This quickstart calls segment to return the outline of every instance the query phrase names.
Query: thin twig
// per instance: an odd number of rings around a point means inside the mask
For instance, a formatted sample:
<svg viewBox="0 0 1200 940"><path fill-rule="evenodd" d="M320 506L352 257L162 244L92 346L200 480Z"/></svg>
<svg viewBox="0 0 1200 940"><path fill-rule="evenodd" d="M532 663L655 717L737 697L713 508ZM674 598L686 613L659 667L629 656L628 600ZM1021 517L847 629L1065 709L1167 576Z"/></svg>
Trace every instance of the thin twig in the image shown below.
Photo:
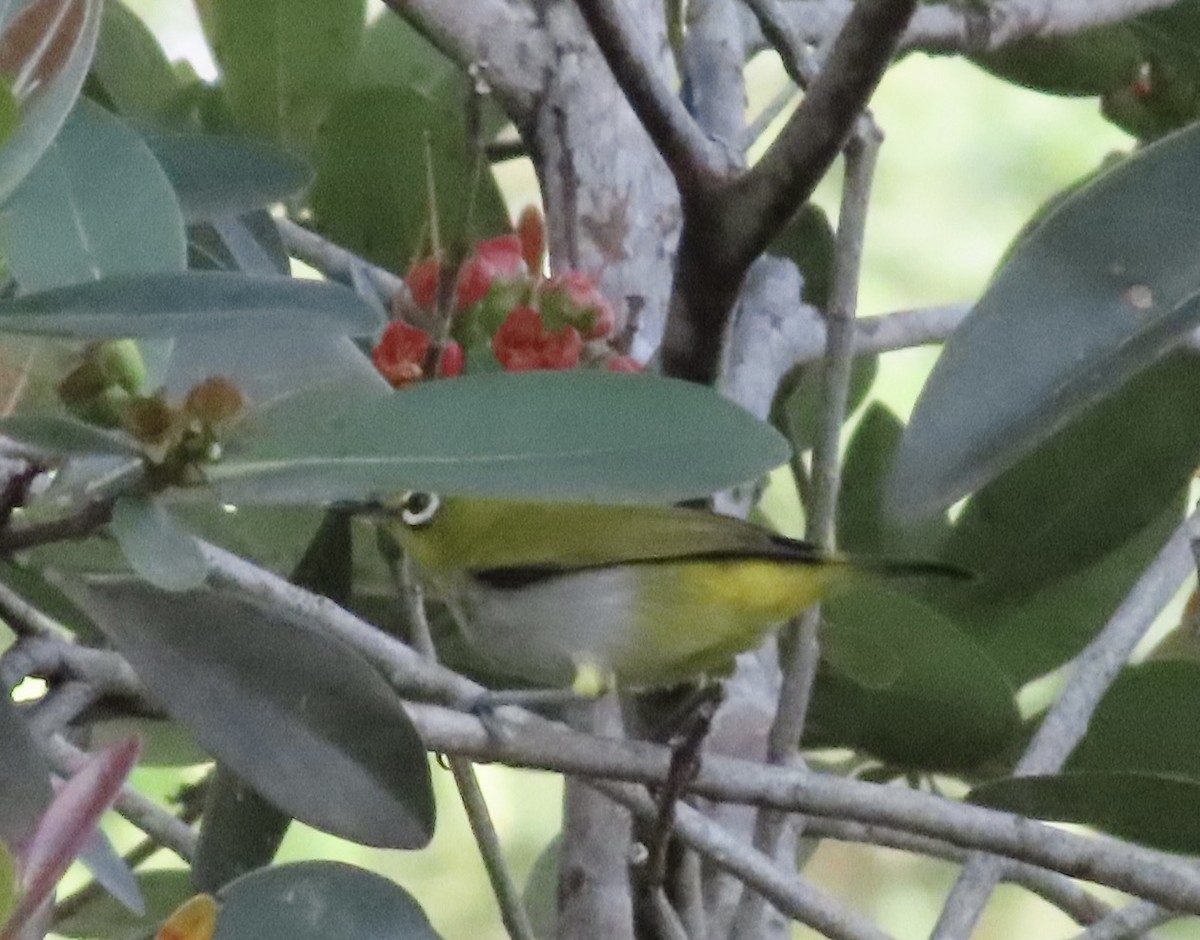
<svg viewBox="0 0 1200 940"><path fill-rule="evenodd" d="M447 761L459 793L469 824L476 841L506 929L513 940L535 940L532 926L522 898L504 858L502 848L484 796L470 759L448 754ZM398 589L400 602L405 606L414 646L423 656L433 662L438 661L427 616L423 591L413 569L411 560L406 556L401 559L390 557L386 559Z"/></svg>
<svg viewBox="0 0 1200 940"><path fill-rule="evenodd" d="M884 826L870 825L825 817L809 816L805 821L805 835L814 838L879 846L958 863L965 861L969 851L943 841ZM1061 910L1079 924L1086 925L1098 922L1114 909L1072 880L1054 872L1005 858L1003 872L1005 881L1025 888Z"/></svg>
<svg viewBox="0 0 1200 940"><path fill-rule="evenodd" d="M1148 931L1183 915L1147 901L1136 901L1112 912L1107 916L1093 924L1077 936L1074 940L1133 940L1137 938L1144 940L1154 940Z"/></svg>
<svg viewBox="0 0 1200 940"><path fill-rule="evenodd" d="M773 122L799 98L799 92L789 84L778 92L763 108L754 118L747 127L742 137L742 149L747 152L768 129Z"/></svg>
<svg viewBox="0 0 1200 940"><path fill-rule="evenodd" d="M688 934L678 914L672 906L664 890L660 887L651 892L651 910L657 937L661 940L689 940Z"/></svg>
<svg viewBox="0 0 1200 940"><path fill-rule="evenodd" d="M28 602L1 580L0 583L0 617L19 636L64 641L73 641L73 634L69 629Z"/></svg>
<svg viewBox="0 0 1200 940"><path fill-rule="evenodd" d="M685 804L679 806L675 832L683 843L700 852L714 864L732 873L770 899L777 908L797 921L813 927L828 937L846 940L889 940L889 936L872 923L806 883L783 871L768 857L745 845L694 809ZM640 788L603 779L586 779L587 785L629 809L644 821L653 821L658 811L655 802Z"/></svg>
<svg viewBox="0 0 1200 940"><path fill-rule="evenodd" d="M327 276L340 281L349 282L355 269L365 273L382 298L389 299L398 294L407 296L407 288L402 278L385 269L369 263L363 258L289 219L280 216L275 222L285 246L289 253Z"/></svg>
<svg viewBox="0 0 1200 940"><path fill-rule="evenodd" d="M874 170L882 135L868 122L871 132L855 136L846 152L846 177L838 225L832 289L827 318L827 341L822 371L822 396L821 423L814 444L811 477L812 504L808 506L807 539L829 553L835 549L835 520L841 473L840 442L848 405L860 272L867 213ZM820 607L813 607L787 628L780 646L784 652L783 679L777 709L768 737L768 761L786 765L799 760L799 743L802 736L819 660ZM755 847L774 858L778 853L780 841L789 820L779 813L760 812L755 829ZM760 897L746 892L734 920L734 936L756 936L763 912Z"/></svg>
<svg viewBox="0 0 1200 940"><path fill-rule="evenodd" d="M59 733L103 696L103 691L91 683L75 680L59 684L28 710L27 723L30 730L36 737L45 737Z"/></svg>
<svg viewBox="0 0 1200 940"><path fill-rule="evenodd" d="M1134 586L1103 629L1072 663L1072 677L1041 723L1012 774L1016 776L1057 773L1081 739L1100 700L1128 660L1131 653L1186 578L1196 570L1190 546L1200 528L1200 511L1184 521ZM978 854L968 862L948 898L932 936L936 940L968 936L981 915L998 877L996 860Z"/></svg>
<svg viewBox="0 0 1200 940"><path fill-rule="evenodd" d="M0 556L58 541L84 538L94 534L111 520L115 498L111 498L88 503L74 514L57 519L16 528L8 527L0 532Z"/></svg>

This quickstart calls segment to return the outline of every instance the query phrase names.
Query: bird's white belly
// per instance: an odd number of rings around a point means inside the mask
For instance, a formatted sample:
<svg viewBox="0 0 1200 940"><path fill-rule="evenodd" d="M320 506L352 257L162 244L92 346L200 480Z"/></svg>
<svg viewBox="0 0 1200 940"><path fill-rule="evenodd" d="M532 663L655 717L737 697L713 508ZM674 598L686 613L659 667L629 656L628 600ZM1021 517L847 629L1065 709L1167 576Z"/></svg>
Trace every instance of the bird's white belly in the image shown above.
<svg viewBox="0 0 1200 940"><path fill-rule="evenodd" d="M512 589L495 587L473 580L458 592L453 604L470 647L503 670L536 683L563 686L571 684L578 664L585 663L607 670L621 655L632 633L631 618L636 607L634 578L628 568L604 568L571 573Z"/></svg>

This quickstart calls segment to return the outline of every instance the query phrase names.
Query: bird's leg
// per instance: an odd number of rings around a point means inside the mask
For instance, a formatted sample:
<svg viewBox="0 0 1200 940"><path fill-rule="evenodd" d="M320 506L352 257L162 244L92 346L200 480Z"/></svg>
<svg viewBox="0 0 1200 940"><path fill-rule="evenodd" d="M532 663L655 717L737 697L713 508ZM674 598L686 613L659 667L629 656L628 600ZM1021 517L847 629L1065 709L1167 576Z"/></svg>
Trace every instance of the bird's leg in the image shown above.
<svg viewBox="0 0 1200 940"><path fill-rule="evenodd" d="M709 731L713 717L723 697L723 689L719 683L708 683L691 690L680 709L674 714L681 716L668 741L671 751L671 762L662 787L657 794L658 817L647 843L648 855L645 870L645 886L648 892L659 890L665 881L676 804L699 770L702 745Z"/></svg>

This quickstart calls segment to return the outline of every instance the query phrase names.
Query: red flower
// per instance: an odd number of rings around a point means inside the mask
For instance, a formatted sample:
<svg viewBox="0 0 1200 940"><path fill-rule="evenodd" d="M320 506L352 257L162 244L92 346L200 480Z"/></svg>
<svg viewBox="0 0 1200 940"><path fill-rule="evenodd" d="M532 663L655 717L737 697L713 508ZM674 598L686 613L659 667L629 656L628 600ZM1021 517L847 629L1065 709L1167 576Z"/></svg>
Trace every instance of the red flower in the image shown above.
<svg viewBox="0 0 1200 940"><path fill-rule="evenodd" d="M373 352L373 360L378 370L394 388L400 388L424 378L424 363L428 355L431 341L427 333L400 320L393 320L388 325ZM464 352L460 344L452 340L444 346L438 375L451 378L462 373L464 365Z"/></svg>
<svg viewBox="0 0 1200 940"><path fill-rule="evenodd" d="M610 334L615 325L615 314L608 300L600 291L596 280L585 272L572 270L550 279L543 293L543 304L554 305L556 300L566 308L562 312L563 316L577 325L585 334L588 339L600 339Z"/></svg>
<svg viewBox="0 0 1200 940"><path fill-rule="evenodd" d="M537 206L529 205L521 212L516 227L523 259L530 273L540 275L542 269L545 247L545 229L543 216Z"/></svg>
<svg viewBox="0 0 1200 940"><path fill-rule="evenodd" d="M622 373L639 373L644 371L644 366L631 356L615 356L606 360L606 368L610 371Z"/></svg>
<svg viewBox="0 0 1200 940"><path fill-rule="evenodd" d="M373 350L373 360L378 370L395 389L417 381L423 376L422 365L429 349L430 339L427 333L400 320L393 320L387 326L379 342Z"/></svg>
<svg viewBox="0 0 1200 940"><path fill-rule="evenodd" d="M527 307L519 307L512 310L494 337L492 343L494 355L507 371L555 370L573 368L578 364L583 345L582 337L574 327L568 326L554 332L547 332L539 312Z"/></svg>
<svg viewBox="0 0 1200 940"><path fill-rule="evenodd" d="M440 377L455 377L462 373L465 363L465 354L462 346L454 340L449 340L442 351L439 372Z"/></svg>
<svg viewBox="0 0 1200 940"><path fill-rule="evenodd" d="M429 310L433 309L436 304L439 285L440 266L436 258L430 257L414 263L404 279L414 303L419 307Z"/></svg>
<svg viewBox="0 0 1200 940"><path fill-rule="evenodd" d="M460 312L468 309L485 298L495 278L509 278L527 273L523 259L521 242L516 235L506 235L484 241L477 245L474 254L463 263L458 275L455 296L455 309Z"/></svg>

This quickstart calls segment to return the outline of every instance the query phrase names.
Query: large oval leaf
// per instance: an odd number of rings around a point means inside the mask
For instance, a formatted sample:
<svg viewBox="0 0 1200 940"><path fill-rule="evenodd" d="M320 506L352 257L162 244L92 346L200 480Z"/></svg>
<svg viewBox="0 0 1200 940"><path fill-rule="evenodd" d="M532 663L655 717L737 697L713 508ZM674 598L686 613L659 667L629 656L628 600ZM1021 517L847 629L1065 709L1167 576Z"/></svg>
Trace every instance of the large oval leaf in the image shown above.
<svg viewBox="0 0 1200 940"><path fill-rule="evenodd" d="M266 143L229 136L190 134L157 134L146 137L146 142L174 186L187 221L193 223L242 213L278 202L304 188L311 181L312 171L302 160L279 148Z"/></svg>
<svg viewBox="0 0 1200 940"><path fill-rule="evenodd" d="M258 0L252 4L239 0L212 0L200 6L201 18L220 67L225 98L239 126L255 136L276 140L299 152L308 149L335 96L345 82L364 27L366 0Z"/></svg>
<svg viewBox="0 0 1200 940"><path fill-rule="evenodd" d="M17 846L30 831L51 801L50 770L28 728L9 698L7 694L0 696L0 750L4 755L4 760L0 762L0 792L4 796L0 801L0 843L10 846Z"/></svg>
<svg viewBox="0 0 1200 940"><path fill-rule="evenodd" d="M194 589L203 584L207 575L207 565L196 539L179 524L159 502L145 495L127 495L117 499L109 527L127 561L135 572L152 584L167 591L182 591Z"/></svg>
<svg viewBox="0 0 1200 940"><path fill-rule="evenodd" d="M1090 565L1133 537L1177 501L1200 459L1200 358L1190 351L1181 351L1132 379L1119 391L975 493L960 516L945 549L945 556L981 575L976 587L981 597L992 601L1024 598L1043 587Z"/></svg>
<svg viewBox="0 0 1200 940"><path fill-rule="evenodd" d="M894 678L885 684L869 685L837 671L837 663L819 677L812 703L805 743L815 745L859 748L893 765L914 770L968 770L999 754L1019 733L1020 723L1011 686L990 658L953 624L917 600L877 587L862 586L825 604L823 611L834 626L844 624L889 650ZM840 629L839 641L853 640L849 630Z"/></svg>
<svg viewBox="0 0 1200 940"><path fill-rule="evenodd" d="M416 388L321 412L326 389L283 405L246 426L242 440L229 442L226 459L209 470L209 479L227 501L302 502L368 499L411 488L453 493L594 501L661 501L701 495L757 477L786 459L787 447L776 431L709 389L681 381L592 371L563 373L491 374L427 383Z"/></svg>
<svg viewBox="0 0 1200 940"><path fill-rule="evenodd" d="M427 843L433 831L434 809L428 765L421 741L395 695L376 671L354 652L309 624L287 619L258 599L220 590L168 593L129 578L109 577L74 583L69 589L134 666L145 683L179 721L194 731L201 744L280 808L312 826L353 841L383 847L416 848Z"/></svg>
<svg viewBox="0 0 1200 940"><path fill-rule="evenodd" d="M417 902L396 884L372 872L339 862L311 861L259 870L234 882L221 894L222 906L213 940L323 940L361 938L373 940L439 940Z"/></svg>
<svg viewBox="0 0 1200 940"><path fill-rule="evenodd" d="M171 184L140 136L100 106L82 98L53 143L0 211L0 250L24 292L39 291L114 275L183 270L187 262L182 214Z"/></svg>
<svg viewBox="0 0 1200 940"><path fill-rule="evenodd" d="M485 161L480 172L480 155L472 149L460 98L447 94L432 99L411 88L376 87L351 90L338 98L328 121L322 127L315 158L318 173L311 199L316 224L329 237L375 263L391 269L401 269L426 251L430 210L426 182L427 148L431 152L440 234L444 245L465 246L482 236L508 229L510 224L502 196Z"/></svg>
<svg viewBox="0 0 1200 940"><path fill-rule="evenodd" d="M254 277L243 274L213 271L123 276L31 294L0 305L0 332L83 338L120 337L154 337L246 327L285 329L331 335L371 336L383 326L379 312L346 287L330 282L282 277Z"/></svg>
<svg viewBox="0 0 1200 940"><path fill-rule="evenodd" d="M183 84L181 76L177 74L155 36L143 20L120 0L105 0L100 35L91 70L91 74L114 110L123 115L145 121L153 121L161 116Z"/></svg>
<svg viewBox="0 0 1200 940"><path fill-rule="evenodd" d="M95 48L101 22L102 0L33 0L4 22L0 42L0 75L5 76L5 93L20 103L20 119L15 131L4 139L0 148L0 202L8 197L40 158L64 123L80 92Z"/></svg>
<svg viewBox="0 0 1200 940"><path fill-rule="evenodd" d="M1171 775L1185 775L1200 781L1200 750L1197 746L1197 731L1200 727L1200 664L1184 661L1155 661L1128 668L1115 681L1094 713L1086 735L1066 763L1069 770L1137 771Z"/></svg>
<svg viewBox="0 0 1200 940"><path fill-rule="evenodd" d="M969 798L972 802L1034 818L1093 826L1119 837L1164 851L1193 855L1200 854L1200 780L1135 771L1080 771L1061 774L1010 778L990 782L971 791Z"/></svg>
<svg viewBox="0 0 1200 940"><path fill-rule="evenodd" d="M1195 167L1200 159L1200 127L1190 128L1146 148L1065 199L1018 247L964 323L949 340L923 392L901 446L891 486L892 505L915 513L943 507L986 482L1084 409L1115 391L1134 373L1150 364L1199 320L1200 304L1187 302L1200 283L1200 190L1194 184Z"/></svg>

